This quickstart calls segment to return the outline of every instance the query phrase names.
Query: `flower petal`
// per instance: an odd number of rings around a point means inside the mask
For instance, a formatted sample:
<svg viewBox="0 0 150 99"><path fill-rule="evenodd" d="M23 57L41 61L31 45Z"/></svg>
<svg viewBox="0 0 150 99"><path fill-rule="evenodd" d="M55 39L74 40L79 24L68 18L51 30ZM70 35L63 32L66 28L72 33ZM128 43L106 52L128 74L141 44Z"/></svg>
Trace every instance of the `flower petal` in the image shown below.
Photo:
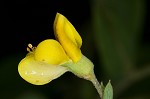
<svg viewBox="0 0 150 99"><path fill-rule="evenodd" d="M58 39L62 46L65 50L69 57L75 62L76 62L80 59L82 55L81 56L81 52L80 48L82 44L82 40L80 36L72 24L62 15L58 13L57 12L56 17L54 23L54 32L57 39Z"/></svg>
<svg viewBox="0 0 150 99"><path fill-rule="evenodd" d="M39 43L35 50L35 59L38 61L42 61L52 65L56 65L61 64L69 60L69 59L64 50L58 41L52 39L48 39L46 40L45 40Z"/></svg>
<svg viewBox="0 0 150 99"><path fill-rule="evenodd" d="M28 82L32 84L39 85L47 84L48 83L54 79L58 78L60 76L66 72L67 70L68 69L62 66L56 65L58 66L54 65L50 65L44 62L40 62L35 60L34 57L33 53L29 53L29 55L28 55L23 59L21 61L18 66L18 70L21 77Z"/></svg>

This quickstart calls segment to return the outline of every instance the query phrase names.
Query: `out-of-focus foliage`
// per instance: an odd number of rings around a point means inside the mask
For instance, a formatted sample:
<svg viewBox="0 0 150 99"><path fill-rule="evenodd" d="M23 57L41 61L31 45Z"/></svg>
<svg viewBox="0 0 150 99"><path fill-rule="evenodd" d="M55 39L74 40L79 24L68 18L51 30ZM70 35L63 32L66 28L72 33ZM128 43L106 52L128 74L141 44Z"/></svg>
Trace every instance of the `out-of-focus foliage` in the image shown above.
<svg viewBox="0 0 150 99"><path fill-rule="evenodd" d="M121 1L117 0L93 0L91 7L92 11L92 17L94 37L96 46L100 58L100 61L102 61L102 69L103 69L106 76L113 80L115 89L115 98L116 98L122 94L126 90L131 86L141 80L150 75L150 67L148 62L147 65L149 66L143 66L146 64L141 64L141 69L139 70L137 69L138 65L138 61L142 58L138 55L142 51L138 49L140 49L144 50L140 44L142 33L144 23L145 19L145 1L137 0L136 1L132 0ZM141 90L141 95L146 93L142 91ZM150 52L146 52L149 54Z"/></svg>
<svg viewBox="0 0 150 99"><path fill-rule="evenodd" d="M20 48L20 46L26 48L27 43L37 42L39 43L43 37L48 38L47 35L53 35L48 31L52 31L52 24L54 18L47 18L53 15L55 16L56 12L60 12L68 18L76 28L80 34L83 40L83 44L82 49L83 54L93 61L94 65L95 73L99 81L103 81L104 85L110 80L114 89L114 99L150 99L150 44L149 40L145 40L145 32L150 32L144 29L150 24L147 20L148 14L146 0L88 0L82 1L82 5L80 0L65 1L55 0L57 3L49 1L49 3L54 6L50 7L53 9L46 8L48 4L41 1L40 6L35 2L30 3L26 1L19 1L21 11L17 7L10 9L10 12L6 10L6 13L9 13L15 9L21 14L12 13L12 16L8 16L14 21L7 21L19 24L16 30L18 34L11 37L13 32L8 33L9 37L13 38L15 41L15 37L20 40L17 44L10 44L14 41L9 41L9 45L14 45L17 49L21 50L20 52L11 54L8 53L8 49L6 49L7 52L5 56L1 58L0 63L0 85L1 89L0 94L0 99L99 99L99 96L91 82L81 79L75 76L71 73L65 73L64 75L48 84L43 86L36 86L28 83L22 79L19 75L17 70L19 61L26 55L25 51ZM26 8L22 9L21 4L30 4L27 6L22 6L25 7L33 8L30 13L27 12L31 10ZM85 16L85 12L89 12L89 16ZM13 52L11 51L14 49L9 46L9 51ZM26 20L23 16L26 14L28 14ZM88 4L88 9L83 11L84 7L87 7ZM22 35L28 35L23 38L19 37ZM84 16L85 20L78 20ZM55 12L55 14L46 14L51 12ZM25 25L19 26L23 21ZM13 31L13 29L8 28L7 30ZM51 30L48 28L46 28L51 26ZM32 38L28 39L29 35ZM15 22L16 20L21 22ZM6 41L5 45L8 43ZM3 54L5 53L1 51ZM73 3L78 2L75 4ZM27 39L26 41L23 40Z"/></svg>

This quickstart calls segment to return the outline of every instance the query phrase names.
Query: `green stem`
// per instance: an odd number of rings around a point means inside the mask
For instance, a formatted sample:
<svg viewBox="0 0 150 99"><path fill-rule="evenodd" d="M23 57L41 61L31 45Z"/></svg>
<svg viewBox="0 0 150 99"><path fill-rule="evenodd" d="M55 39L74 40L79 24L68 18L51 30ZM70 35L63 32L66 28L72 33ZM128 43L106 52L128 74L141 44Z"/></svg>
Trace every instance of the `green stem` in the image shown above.
<svg viewBox="0 0 150 99"><path fill-rule="evenodd" d="M103 91L102 87L98 81L95 75L96 74L94 74L92 79L90 81L92 82L96 89L101 99L103 99Z"/></svg>

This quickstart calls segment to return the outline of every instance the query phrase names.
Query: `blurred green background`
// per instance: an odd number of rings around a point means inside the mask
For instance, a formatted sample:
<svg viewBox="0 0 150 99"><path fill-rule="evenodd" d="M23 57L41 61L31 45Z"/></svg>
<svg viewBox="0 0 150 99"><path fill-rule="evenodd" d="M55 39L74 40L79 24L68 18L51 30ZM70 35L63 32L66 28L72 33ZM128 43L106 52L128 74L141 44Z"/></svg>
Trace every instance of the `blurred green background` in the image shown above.
<svg viewBox="0 0 150 99"><path fill-rule="evenodd" d="M114 88L114 99L150 99L150 29L149 0L71 0L38 0L34 1L26 0L20 0L10 1L6 0L4 4L1 15L2 16L1 21L2 28L1 30L1 34L0 67L0 99L99 99L98 93L96 91L91 82L81 79L77 77L71 73L66 73L57 79L53 81L48 84L41 86L36 86L28 83L21 78L18 73L18 64L22 58L24 58L27 52L26 49L28 43L31 43L35 46L41 41L48 38L54 38L53 29L53 22L55 17L56 11L66 16L75 27L81 36L83 40L83 45L81 49L83 54L89 58L95 65L94 69L98 80L103 82L105 85L110 79Z"/></svg>

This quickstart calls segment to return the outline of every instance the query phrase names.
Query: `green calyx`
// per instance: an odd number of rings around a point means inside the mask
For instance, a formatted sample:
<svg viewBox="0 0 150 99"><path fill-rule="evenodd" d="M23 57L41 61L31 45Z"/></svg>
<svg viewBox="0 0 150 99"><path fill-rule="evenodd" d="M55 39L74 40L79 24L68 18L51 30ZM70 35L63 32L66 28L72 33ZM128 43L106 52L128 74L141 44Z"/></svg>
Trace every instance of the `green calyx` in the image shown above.
<svg viewBox="0 0 150 99"><path fill-rule="evenodd" d="M93 68L94 70L94 65L93 64L88 58L83 55L82 55L81 59L79 61L75 63L71 61L61 65L64 66L68 68L70 72L74 73L75 75L81 78L87 79L88 80L92 79L94 72Z"/></svg>

